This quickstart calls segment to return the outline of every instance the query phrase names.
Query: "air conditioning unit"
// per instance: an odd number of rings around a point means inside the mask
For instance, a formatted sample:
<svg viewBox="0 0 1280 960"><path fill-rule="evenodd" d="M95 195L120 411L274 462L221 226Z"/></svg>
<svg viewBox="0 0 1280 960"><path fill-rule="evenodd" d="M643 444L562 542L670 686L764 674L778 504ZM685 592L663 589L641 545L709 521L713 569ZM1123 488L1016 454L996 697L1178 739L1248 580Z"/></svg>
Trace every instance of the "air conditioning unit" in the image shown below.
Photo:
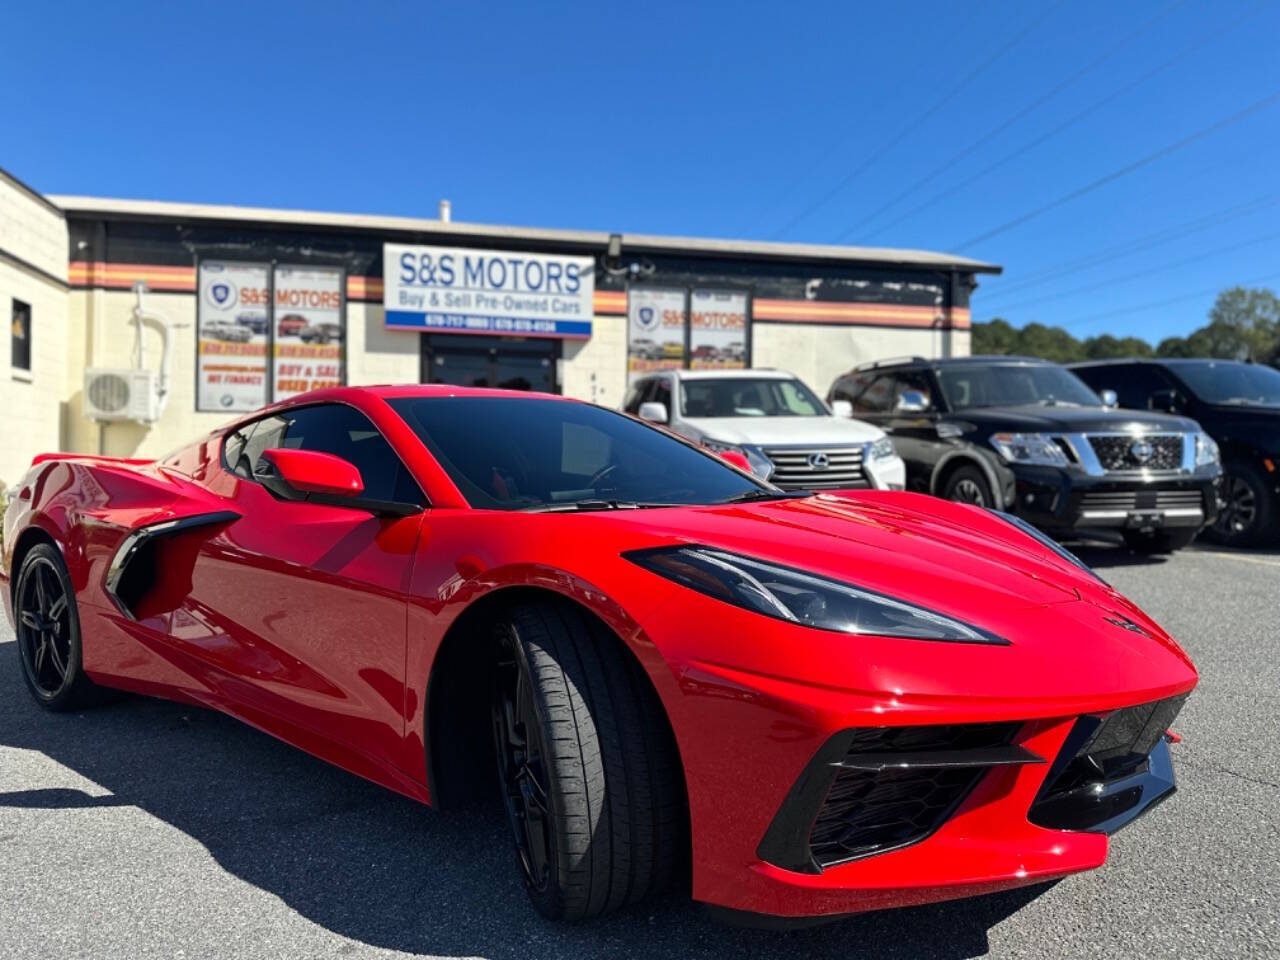
<svg viewBox="0 0 1280 960"><path fill-rule="evenodd" d="M117 369L90 368L86 370L84 382L84 411L88 418L100 421L134 421L150 423L159 418L159 403L157 389L157 374L152 370L131 368Z"/></svg>

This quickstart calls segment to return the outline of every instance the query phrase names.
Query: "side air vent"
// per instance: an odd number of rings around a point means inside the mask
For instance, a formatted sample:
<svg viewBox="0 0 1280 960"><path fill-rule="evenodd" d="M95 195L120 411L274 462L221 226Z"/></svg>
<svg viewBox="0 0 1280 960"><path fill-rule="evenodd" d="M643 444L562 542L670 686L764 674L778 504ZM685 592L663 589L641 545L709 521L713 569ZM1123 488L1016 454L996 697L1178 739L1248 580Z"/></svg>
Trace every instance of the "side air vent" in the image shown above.
<svg viewBox="0 0 1280 960"><path fill-rule="evenodd" d="M793 787L756 853L763 859L789 869L813 873L841 863L897 849L925 839L947 820L993 766L1045 762L1042 758L1011 742L1021 726L1020 722L850 729L834 735L819 751Z"/></svg>
<svg viewBox="0 0 1280 960"><path fill-rule="evenodd" d="M135 529L126 536L114 554L106 576L105 589L120 610L131 619L139 619L142 614L145 599L153 593L157 585L164 583L184 596L189 592L191 567L194 562L194 546L185 557L172 556L160 557L166 544L176 545L185 534L197 528L229 523L241 517L233 511L220 511L155 523Z"/></svg>

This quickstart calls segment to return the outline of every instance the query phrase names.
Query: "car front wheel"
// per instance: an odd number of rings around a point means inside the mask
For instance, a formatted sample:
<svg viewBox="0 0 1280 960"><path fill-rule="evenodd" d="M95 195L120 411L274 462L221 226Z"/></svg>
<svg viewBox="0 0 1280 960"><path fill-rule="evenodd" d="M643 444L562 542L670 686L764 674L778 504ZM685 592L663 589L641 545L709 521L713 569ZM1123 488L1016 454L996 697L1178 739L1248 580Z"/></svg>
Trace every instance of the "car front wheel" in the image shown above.
<svg viewBox="0 0 1280 960"><path fill-rule="evenodd" d="M972 504L981 507L992 508L996 506L993 492L983 472L977 467L965 465L958 468L948 477L943 490L943 498L952 501Z"/></svg>
<svg viewBox="0 0 1280 960"><path fill-rule="evenodd" d="M497 662L492 704L493 735L502 795L528 891L537 909L550 919L580 919L606 913L661 889L671 881L686 849L683 789L676 750L659 701L642 670L604 626L568 603L550 603L518 607L496 630Z"/></svg>
<svg viewBox="0 0 1280 960"><path fill-rule="evenodd" d="M1208 537L1219 543L1230 546L1254 546L1266 540L1274 531L1276 503L1265 477L1258 469L1249 463L1228 463L1221 481L1220 507L1217 519L1208 532Z"/></svg>

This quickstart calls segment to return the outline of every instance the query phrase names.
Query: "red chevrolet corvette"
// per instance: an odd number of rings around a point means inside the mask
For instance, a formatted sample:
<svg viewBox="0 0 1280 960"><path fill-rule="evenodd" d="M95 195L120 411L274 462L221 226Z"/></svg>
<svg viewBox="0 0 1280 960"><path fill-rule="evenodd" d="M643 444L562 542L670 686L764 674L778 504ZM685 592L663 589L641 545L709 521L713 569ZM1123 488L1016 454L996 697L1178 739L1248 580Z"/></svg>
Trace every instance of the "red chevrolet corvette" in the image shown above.
<svg viewBox="0 0 1280 960"><path fill-rule="evenodd" d="M693 898L738 914L812 918L991 892L1102 865L1110 834L1174 790L1166 730L1198 677L1188 657L1160 627L1060 547L1009 516L917 495L877 491L814 495L783 492L668 433L620 413L555 397L441 386L325 389L264 409L156 462L71 455L38 456L4 516L3 590L28 688L47 709L80 708L109 686L214 707L366 778L436 807L501 796L531 899L550 918L590 917L634 901L675 880L691 880Z"/></svg>

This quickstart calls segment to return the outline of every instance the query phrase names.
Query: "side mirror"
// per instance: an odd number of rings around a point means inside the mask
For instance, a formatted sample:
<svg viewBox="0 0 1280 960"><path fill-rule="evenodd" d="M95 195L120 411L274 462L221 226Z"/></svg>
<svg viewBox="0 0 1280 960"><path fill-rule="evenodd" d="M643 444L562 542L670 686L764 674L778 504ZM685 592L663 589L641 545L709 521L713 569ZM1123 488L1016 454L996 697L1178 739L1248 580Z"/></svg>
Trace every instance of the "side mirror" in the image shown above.
<svg viewBox="0 0 1280 960"><path fill-rule="evenodd" d="M1104 407L1110 409L1115 409L1118 405L1118 399L1117 394L1114 390L1108 389L1104 389L1098 393Z"/></svg>
<svg viewBox="0 0 1280 960"><path fill-rule="evenodd" d="M902 392L895 403L894 412L899 413L922 413L927 411L929 406L928 398L921 391L908 389Z"/></svg>
<svg viewBox="0 0 1280 960"><path fill-rule="evenodd" d="M363 492L364 486L358 469L346 460L327 453L297 449L276 448L264 450L261 456L274 470L276 480L296 493L357 497Z"/></svg>
<svg viewBox="0 0 1280 960"><path fill-rule="evenodd" d="M638 414L640 418L651 422L665 424L669 423L669 415L665 404L661 402L650 401L641 403Z"/></svg>
<svg viewBox="0 0 1280 960"><path fill-rule="evenodd" d="M832 411L835 416L848 419L853 418L853 406L851 402L847 400L838 399L832 401L831 406Z"/></svg>
<svg viewBox="0 0 1280 960"><path fill-rule="evenodd" d="M736 451L724 451L717 454L721 459L733 466L745 472L750 473L752 472L750 464L745 455Z"/></svg>
<svg viewBox="0 0 1280 960"><path fill-rule="evenodd" d="M1168 389L1153 392L1148 398L1149 409L1177 414L1179 406L1179 399L1177 391L1173 389Z"/></svg>

